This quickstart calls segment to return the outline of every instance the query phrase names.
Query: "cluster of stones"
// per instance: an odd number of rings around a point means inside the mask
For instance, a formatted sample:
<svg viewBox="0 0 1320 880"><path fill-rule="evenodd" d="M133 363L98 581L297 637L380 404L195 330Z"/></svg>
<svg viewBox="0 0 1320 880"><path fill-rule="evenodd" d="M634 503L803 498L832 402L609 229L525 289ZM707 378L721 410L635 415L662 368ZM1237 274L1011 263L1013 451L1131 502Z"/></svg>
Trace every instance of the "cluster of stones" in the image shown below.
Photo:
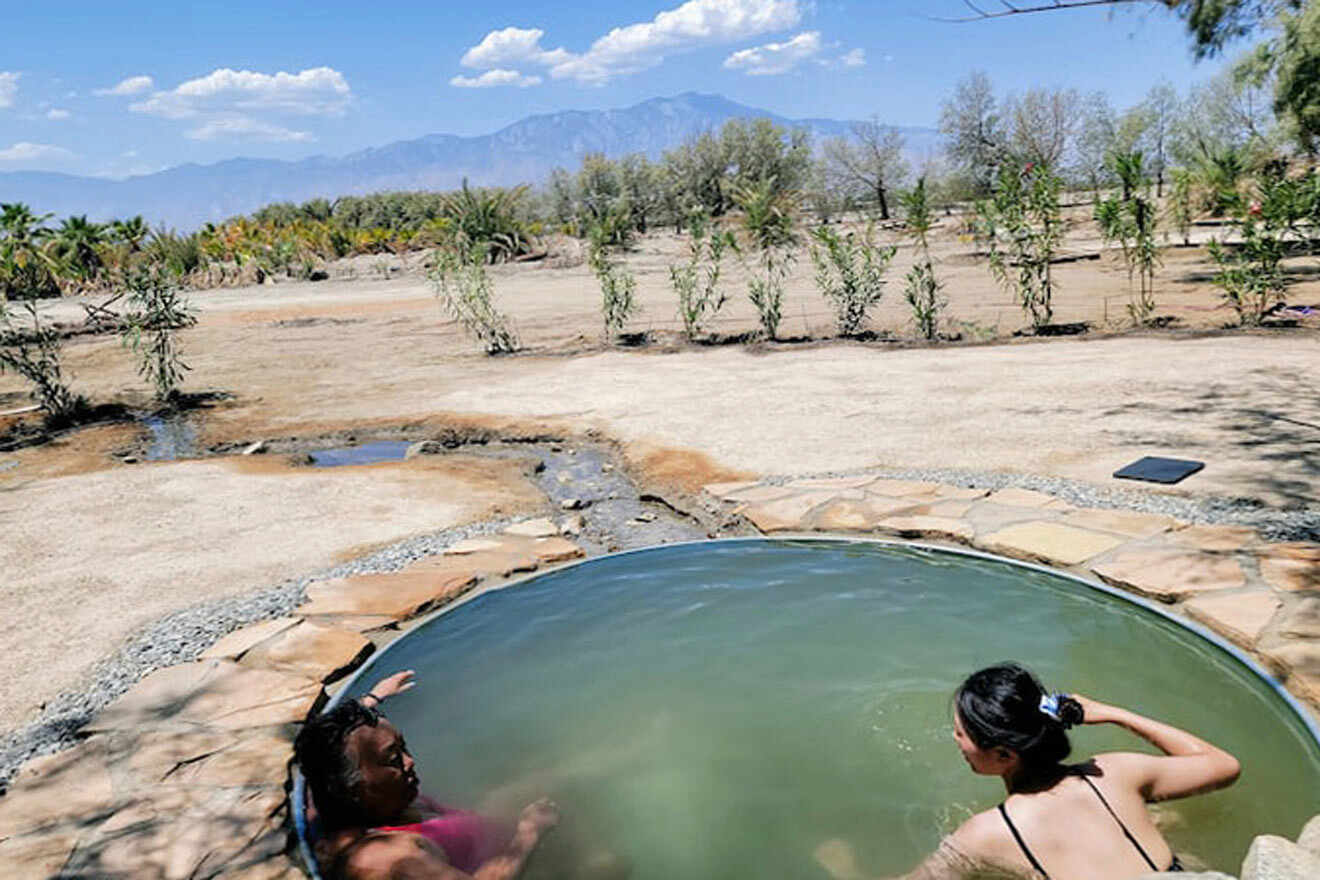
<svg viewBox="0 0 1320 880"><path fill-rule="evenodd" d="M1047 494L1014 488L992 491L931 483L859 477L805 479L781 485L755 482L713 484L704 488L721 504L767 534L841 533L883 536L954 543L1079 574L1162 603L1204 625L1258 658L1320 719L1320 544L1263 542L1246 526L1189 525L1167 516L1126 511L1074 507Z"/></svg>
<svg viewBox="0 0 1320 880"><path fill-rule="evenodd" d="M294 616L262 622L228 634L193 662L158 670L104 710L82 731L88 737L70 750L26 762L0 801L0 871L7 880L58 877L265 880L306 876L290 856L287 787L292 740L300 723L327 701L325 687L349 674L379 647L394 639L429 611L448 604L477 586L579 557L583 551L547 519L516 524L499 535L460 542L397 573L361 575L312 584Z"/></svg>

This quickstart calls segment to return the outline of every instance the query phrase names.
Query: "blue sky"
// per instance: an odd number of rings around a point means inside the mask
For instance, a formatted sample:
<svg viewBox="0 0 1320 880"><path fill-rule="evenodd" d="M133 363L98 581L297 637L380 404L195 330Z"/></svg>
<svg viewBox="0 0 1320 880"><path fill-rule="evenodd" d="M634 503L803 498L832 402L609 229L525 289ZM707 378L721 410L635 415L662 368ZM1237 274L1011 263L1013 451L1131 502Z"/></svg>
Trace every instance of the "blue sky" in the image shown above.
<svg viewBox="0 0 1320 880"><path fill-rule="evenodd" d="M186 162L208 163L237 156L288 158L343 153L432 133L487 133L534 112L622 107L653 97L689 91L712 92L790 117L878 118L897 125L932 125L955 82L974 69L985 70L1003 93L1044 85L1106 91L1120 108L1136 102L1161 78L1182 88L1216 74L1224 61L1193 63L1183 25L1158 6L1122 11L1078 10L963 24L931 20L966 12L961 0L815 0L564 0L555 4L512 0L481 4L395 0L386 4L236 0L121 4L67 0L59 4L12 4L0 17L11 35L0 54L0 171L38 169L107 176L143 173Z"/></svg>

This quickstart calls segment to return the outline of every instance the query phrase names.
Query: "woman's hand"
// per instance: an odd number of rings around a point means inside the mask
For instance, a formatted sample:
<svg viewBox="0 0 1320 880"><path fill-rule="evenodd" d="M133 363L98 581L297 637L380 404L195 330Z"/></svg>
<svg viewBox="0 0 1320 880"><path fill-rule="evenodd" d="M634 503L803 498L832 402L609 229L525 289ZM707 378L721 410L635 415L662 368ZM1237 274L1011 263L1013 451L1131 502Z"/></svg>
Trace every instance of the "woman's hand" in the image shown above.
<svg viewBox="0 0 1320 880"><path fill-rule="evenodd" d="M375 698L378 704L387 698L404 692L415 686L415 672L411 670L406 670L390 676L376 683L368 694Z"/></svg>
<svg viewBox="0 0 1320 880"><path fill-rule="evenodd" d="M559 810L557 805L548 798L542 798L523 808L519 820L519 829L533 832L539 834L557 825L559 821Z"/></svg>

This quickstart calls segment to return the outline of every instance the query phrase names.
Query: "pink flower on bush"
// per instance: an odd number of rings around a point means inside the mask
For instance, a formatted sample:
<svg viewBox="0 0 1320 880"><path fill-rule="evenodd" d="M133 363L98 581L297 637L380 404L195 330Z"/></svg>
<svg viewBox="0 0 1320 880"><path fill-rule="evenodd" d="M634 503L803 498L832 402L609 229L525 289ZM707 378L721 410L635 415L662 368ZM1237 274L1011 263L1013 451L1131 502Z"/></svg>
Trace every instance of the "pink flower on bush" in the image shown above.
<svg viewBox="0 0 1320 880"><path fill-rule="evenodd" d="M1249 206L1248 211L1249 215L1255 217L1260 217L1262 214L1262 204L1258 201L1252 201Z"/></svg>

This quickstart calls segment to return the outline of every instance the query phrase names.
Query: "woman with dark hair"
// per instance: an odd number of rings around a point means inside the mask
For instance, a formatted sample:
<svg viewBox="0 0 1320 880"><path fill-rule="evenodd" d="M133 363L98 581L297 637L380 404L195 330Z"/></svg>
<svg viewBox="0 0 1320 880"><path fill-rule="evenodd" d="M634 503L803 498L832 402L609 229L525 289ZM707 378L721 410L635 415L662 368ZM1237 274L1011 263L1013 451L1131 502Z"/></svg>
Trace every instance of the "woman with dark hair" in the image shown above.
<svg viewBox="0 0 1320 880"><path fill-rule="evenodd" d="M1008 795L1002 803L969 819L948 837L906 880L933 880L992 875L1052 880L1128 880L1153 872L1183 870L1144 805L1226 787L1238 778L1240 767L1235 757L1186 731L1121 708L1079 696L1047 692L1035 676L1019 664L1005 663L977 671L962 684L954 698L954 737L973 773L1002 778ZM1128 752L1103 753L1077 765L1064 763L1071 749L1066 730L1077 724L1117 724L1164 751L1162 756ZM817 860L839 880L859 880L862 876L846 843L833 840L816 849Z"/></svg>

